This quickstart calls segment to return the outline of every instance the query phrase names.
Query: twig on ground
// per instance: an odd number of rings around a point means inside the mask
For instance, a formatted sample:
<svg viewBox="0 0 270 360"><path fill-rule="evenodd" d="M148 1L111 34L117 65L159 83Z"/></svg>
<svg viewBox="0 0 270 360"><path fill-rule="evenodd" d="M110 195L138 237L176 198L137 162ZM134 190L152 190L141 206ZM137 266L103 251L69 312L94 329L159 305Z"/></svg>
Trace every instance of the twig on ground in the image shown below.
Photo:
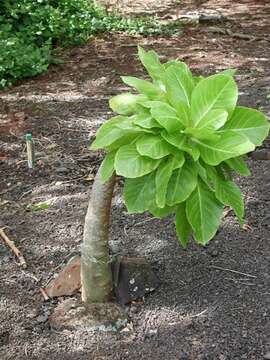
<svg viewBox="0 0 270 360"><path fill-rule="evenodd" d="M7 235L5 234L4 229L5 228L0 228L0 235L8 247L10 248L17 258L20 266L24 269L27 268L27 264L25 259L19 250L15 245L13 241L9 239Z"/></svg>
<svg viewBox="0 0 270 360"><path fill-rule="evenodd" d="M204 314L208 311L208 308L199 313L194 315L188 316L191 318L199 317L200 316Z"/></svg>
<svg viewBox="0 0 270 360"><path fill-rule="evenodd" d="M46 292L43 288L41 288L39 289L45 301L48 301L49 299L49 297Z"/></svg>
<svg viewBox="0 0 270 360"><path fill-rule="evenodd" d="M226 271L234 273L248 277L255 278L256 278L256 276L249 274L245 273L230 269L226 268L223 268L219 266L213 265L209 266L209 268L212 268L217 269L222 271Z"/></svg>

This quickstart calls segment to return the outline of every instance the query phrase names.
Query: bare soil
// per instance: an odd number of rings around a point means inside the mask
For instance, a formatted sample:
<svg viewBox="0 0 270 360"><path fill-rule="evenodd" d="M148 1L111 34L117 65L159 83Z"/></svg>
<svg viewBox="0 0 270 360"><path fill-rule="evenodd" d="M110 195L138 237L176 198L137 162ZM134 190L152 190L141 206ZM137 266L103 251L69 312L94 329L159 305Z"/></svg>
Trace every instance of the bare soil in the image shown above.
<svg viewBox="0 0 270 360"><path fill-rule="evenodd" d="M111 116L108 104L108 97L125 89L119 78L121 74L144 74L136 56L137 43L160 52L163 59L179 58L187 62L195 73L209 74L229 67L238 69L237 79L240 90L240 103L260 109L270 116L270 36L270 4L268 0L216 1L204 1L168 3L168 11L162 10L161 17L173 17L192 11L215 10L226 16L229 20L224 22L193 24L183 27L181 35L173 37L132 37L122 34L98 37L81 47L70 48L62 52L63 65L51 66L48 72L36 78L25 80L1 93L0 142L0 210L1 214L0 225L15 242L27 260L28 269L22 270L7 247L0 240L0 359L73 359L88 360L115 359L218 360L261 360L270 350L270 271L269 212L270 162L250 162L253 176L238 180L245 194L246 212L246 230L241 229L232 213L227 214L217 235L208 246L202 248L193 243L185 252L177 243L172 218L150 220L150 215L128 215L121 199L121 184L117 187L112 212L111 241L118 246L123 254L146 256L163 283L158 290L143 300L127 307L131 324L121 332L103 334L78 331L54 331L49 325L48 316L62 299L44 301L39 291L80 248L84 218L94 175L103 157L102 152L91 152L86 148L99 126ZM38 160L36 169L30 173L27 168L24 136L25 130L33 130ZM49 202L49 209L33 212L28 206L45 201ZM269 139L263 146L270 147ZM223 33L219 29L231 31Z"/></svg>

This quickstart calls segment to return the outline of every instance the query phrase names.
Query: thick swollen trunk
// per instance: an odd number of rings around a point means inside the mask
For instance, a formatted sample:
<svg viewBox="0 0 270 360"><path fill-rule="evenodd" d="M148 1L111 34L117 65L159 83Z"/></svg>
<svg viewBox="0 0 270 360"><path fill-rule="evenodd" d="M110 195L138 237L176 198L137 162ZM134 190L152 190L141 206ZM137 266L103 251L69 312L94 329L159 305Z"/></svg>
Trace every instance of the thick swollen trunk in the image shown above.
<svg viewBox="0 0 270 360"><path fill-rule="evenodd" d="M102 183L99 169L94 182L85 220L84 232L82 248L81 265L82 299L83 301L88 303L107 302L112 294L113 286L108 240L109 223L112 197L115 181L115 176L105 183Z"/></svg>

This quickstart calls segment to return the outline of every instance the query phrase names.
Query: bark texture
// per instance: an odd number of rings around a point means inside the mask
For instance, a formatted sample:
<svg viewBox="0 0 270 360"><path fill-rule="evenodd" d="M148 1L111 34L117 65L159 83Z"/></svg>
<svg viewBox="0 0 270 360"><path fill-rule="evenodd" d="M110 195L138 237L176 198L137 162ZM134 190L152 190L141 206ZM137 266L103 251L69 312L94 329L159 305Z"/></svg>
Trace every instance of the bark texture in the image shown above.
<svg viewBox="0 0 270 360"><path fill-rule="evenodd" d="M82 247L81 266L82 300L87 303L99 303L106 302L110 299L113 288L110 253L109 255L108 235L112 197L115 183L115 176L105 183L102 183L99 169L94 182L86 216L85 221L83 241Z"/></svg>

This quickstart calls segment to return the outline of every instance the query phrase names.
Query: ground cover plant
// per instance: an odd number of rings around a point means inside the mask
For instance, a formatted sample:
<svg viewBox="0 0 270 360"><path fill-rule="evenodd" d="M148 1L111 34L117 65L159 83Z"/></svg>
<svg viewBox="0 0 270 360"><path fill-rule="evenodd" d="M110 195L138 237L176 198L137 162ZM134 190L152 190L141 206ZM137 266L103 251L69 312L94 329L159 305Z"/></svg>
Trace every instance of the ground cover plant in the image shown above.
<svg viewBox="0 0 270 360"><path fill-rule="evenodd" d="M104 149L108 152L101 166L101 178L105 183L115 174L125 177L124 194L125 203L130 213L140 213L148 211L153 215L159 217L175 214L176 231L181 244L186 247L192 233L197 243L205 245L213 238L217 231L222 217L224 206L230 206L234 211L240 223L243 224L244 204L241 191L233 179L233 172L246 176L250 174L244 156L262 144L269 131L269 124L264 114L254 109L237 106L238 90L234 77L234 70L227 70L207 77L193 76L187 64L173 60L161 65L157 53L139 48L139 57L151 78L151 81L129 76L122 76L123 82L138 92L117 95L110 100L110 106L118 115L109 120L98 130L95 141L91 144L91 149Z"/></svg>
<svg viewBox="0 0 270 360"><path fill-rule="evenodd" d="M80 44L88 40L90 36L104 32L111 32L126 31L130 33L136 33L148 35L153 34L157 34L163 31L162 26L154 18L124 18L113 14L109 15L92 1L86 0L62 0L58 1L50 0L23 0L19 1L11 0L4 0L0 6L0 86L10 85L17 80L25 77L34 76L41 73L47 69L50 63L56 63L60 61L54 56L53 49L59 46L65 46L73 44Z"/></svg>

